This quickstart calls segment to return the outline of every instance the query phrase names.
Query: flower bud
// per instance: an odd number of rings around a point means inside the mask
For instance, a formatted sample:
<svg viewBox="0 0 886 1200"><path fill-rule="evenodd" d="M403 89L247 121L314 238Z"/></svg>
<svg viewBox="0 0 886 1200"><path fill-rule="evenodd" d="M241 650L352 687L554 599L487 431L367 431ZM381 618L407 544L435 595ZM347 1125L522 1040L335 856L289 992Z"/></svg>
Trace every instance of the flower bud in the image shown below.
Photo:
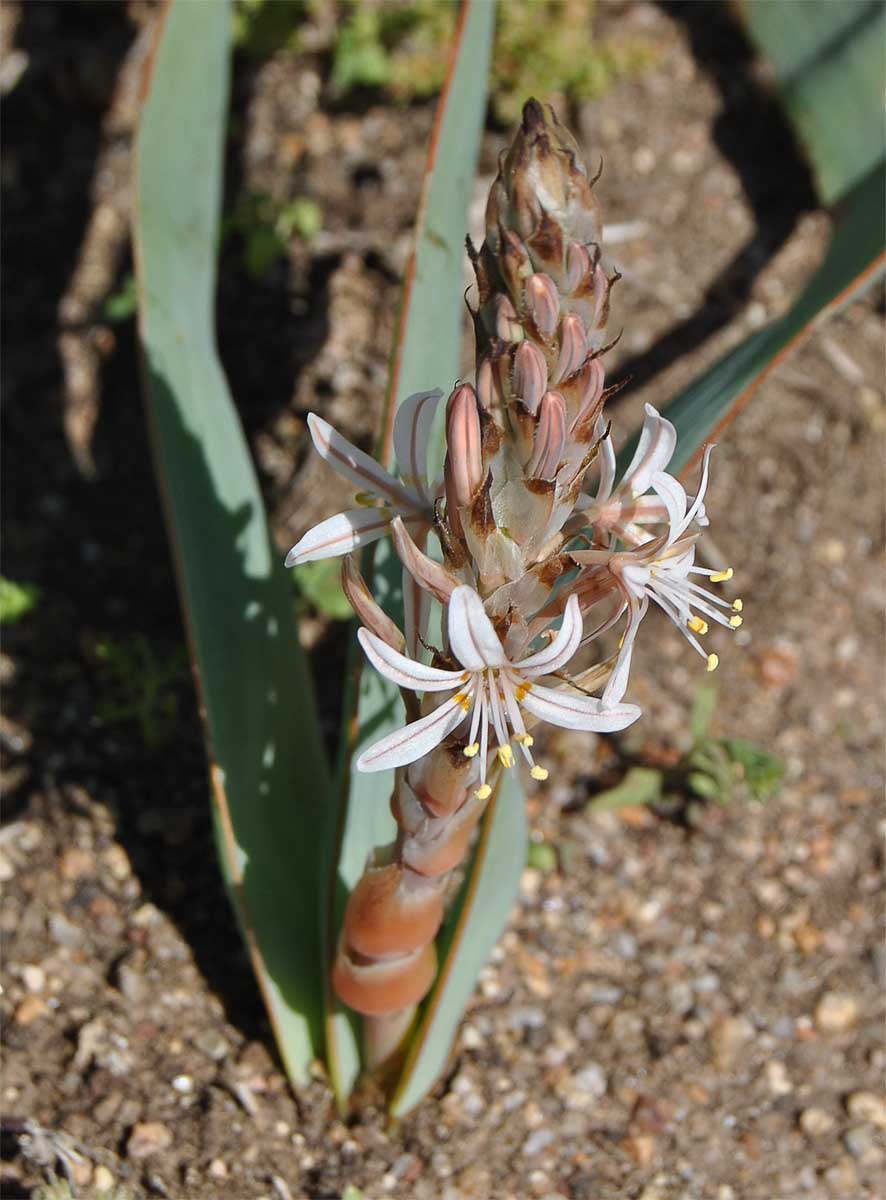
<svg viewBox="0 0 886 1200"><path fill-rule="evenodd" d="M589 347L584 325L580 318L574 314L568 314L563 320L560 339L560 351L552 382L558 383L574 374L583 364L587 356Z"/></svg>
<svg viewBox="0 0 886 1200"><path fill-rule="evenodd" d="M538 411L538 407L547 385L547 365L544 356L537 346L528 341L523 341L518 347L514 357L513 378L513 387L514 395L520 398L527 409L534 414Z"/></svg>
<svg viewBox="0 0 886 1200"><path fill-rule="evenodd" d="M513 304L507 296L498 296L495 303L495 334L505 342L520 342L523 337L523 330L518 320L518 316Z"/></svg>
<svg viewBox="0 0 886 1200"><path fill-rule="evenodd" d="M526 306L539 332L546 337L550 337L556 329L559 317L559 296L553 280L547 274L537 273L530 277L527 283L525 293Z"/></svg>
<svg viewBox="0 0 886 1200"><path fill-rule="evenodd" d="M454 389L447 403L446 420L446 434L447 450L445 466L445 483L447 503L451 517L458 508L471 503L483 482L482 447L481 428L476 394L470 385L464 384Z"/></svg>
<svg viewBox="0 0 886 1200"><path fill-rule="evenodd" d="M548 391L542 398L533 454L526 468L527 477L548 480L552 480L563 457L566 440L567 415L565 402L561 394L555 391Z"/></svg>

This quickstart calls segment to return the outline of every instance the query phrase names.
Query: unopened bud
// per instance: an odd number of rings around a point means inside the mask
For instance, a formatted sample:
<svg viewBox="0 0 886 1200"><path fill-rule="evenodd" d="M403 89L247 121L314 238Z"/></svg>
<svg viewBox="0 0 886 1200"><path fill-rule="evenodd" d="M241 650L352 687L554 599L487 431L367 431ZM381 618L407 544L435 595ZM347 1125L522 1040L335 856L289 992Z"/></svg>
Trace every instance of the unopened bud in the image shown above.
<svg viewBox="0 0 886 1200"><path fill-rule="evenodd" d="M550 337L556 329L559 317L559 296L553 280L547 274L537 273L528 278L526 289L526 305L539 332L546 337Z"/></svg>
<svg viewBox="0 0 886 1200"><path fill-rule="evenodd" d="M582 365L587 357L589 346L583 322L576 314L569 314L564 319L561 329L560 350L553 381L557 383L575 373Z"/></svg>
<svg viewBox="0 0 886 1200"><path fill-rule="evenodd" d="M593 263L591 256L587 247L578 243L572 242L569 247L567 253L567 290L569 294L573 293L580 285L592 269Z"/></svg>
<svg viewBox="0 0 886 1200"><path fill-rule="evenodd" d="M542 398L533 454L526 468L527 477L548 480L553 479L563 456L566 440L567 415L565 402L561 394L555 391L548 391Z"/></svg>
<svg viewBox="0 0 886 1200"><path fill-rule="evenodd" d="M470 385L465 384L455 388L447 403L446 420L446 433L447 451L445 467L445 479L447 502L451 513L458 508L471 503L480 487L484 478L481 447L481 430L476 393Z"/></svg>
<svg viewBox="0 0 886 1200"><path fill-rule="evenodd" d="M537 346L528 341L523 341L518 347L514 357L513 380L513 393L522 400L527 409L534 414L538 411L538 407L547 385L547 365L544 356Z"/></svg>
<svg viewBox="0 0 886 1200"><path fill-rule="evenodd" d="M495 334L505 342L520 342L523 337L523 330L519 323L517 313L509 298L505 296L500 296L496 299L495 316Z"/></svg>
<svg viewBox="0 0 886 1200"><path fill-rule="evenodd" d="M605 377L605 371L601 360L596 358L587 363L586 376L586 381L583 394L572 425L573 430L588 426L595 421L602 406L602 401Z"/></svg>

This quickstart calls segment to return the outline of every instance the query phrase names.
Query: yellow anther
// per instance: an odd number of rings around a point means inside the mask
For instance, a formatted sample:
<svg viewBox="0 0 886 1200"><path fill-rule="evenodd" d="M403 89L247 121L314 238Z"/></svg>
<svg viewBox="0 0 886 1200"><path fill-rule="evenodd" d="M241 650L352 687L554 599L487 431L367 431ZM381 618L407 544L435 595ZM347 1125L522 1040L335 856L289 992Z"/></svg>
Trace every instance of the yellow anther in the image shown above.
<svg viewBox="0 0 886 1200"><path fill-rule="evenodd" d="M718 583L727 581L732 578L734 573L733 568L730 567L723 571L710 576L710 581L713 583Z"/></svg>
<svg viewBox="0 0 886 1200"><path fill-rule="evenodd" d="M706 634L709 628L708 623L698 616L694 616L687 621L688 628L693 632L697 634Z"/></svg>
<svg viewBox="0 0 886 1200"><path fill-rule="evenodd" d="M743 622L743 618L736 614L730 618L729 623L730 627L737 628L741 626Z"/></svg>
<svg viewBox="0 0 886 1200"><path fill-rule="evenodd" d="M736 598L733 602L732 606L733 610L737 612L741 612L743 608L743 602L740 598Z"/></svg>
<svg viewBox="0 0 886 1200"><path fill-rule="evenodd" d="M472 758L476 756L480 748L479 742L475 742L463 747L463 755L468 758Z"/></svg>
<svg viewBox="0 0 886 1200"><path fill-rule="evenodd" d="M549 774L548 770L543 767L535 764L531 769L530 773L531 777L539 781L547 780Z"/></svg>
<svg viewBox="0 0 886 1200"><path fill-rule="evenodd" d="M714 653L710 653L707 658L707 671L712 672L716 670L719 664L719 657Z"/></svg>
<svg viewBox="0 0 886 1200"><path fill-rule="evenodd" d="M515 691L517 701L522 702L531 689L531 683L527 681L524 681L518 685Z"/></svg>
<svg viewBox="0 0 886 1200"><path fill-rule="evenodd" d="M514 740L526 747L531 747L534 743L534 738L529 733L520 733L514 735Z"/></svg>
<svg viewBox="0 0 886 1200"><path fill-rule="evenodd" d="M368 492L358 492L355 496L356 503L365 507L380 507L384 502L378 496Z"/></svg>
<svg viewBox="0 0 886 1200"><path fill-rule="evenodd" d="M485 800L488 799L492 792L492 787L488 784L483 784L474 793L476 797L481 800Z"/></svg>
<svg viewBox="0 0 886 1200"><path fill-rule="evenodd" d="M505 745L498 748L498 758L502 765L506 768L512 767L514 763L514 755L510 745Z"/></svg>
<svg viewBox="0 0 886 1200"><path fill-rule="evenodd" d="M459 704L466 713L470 710L471 704L470 697L464 693L459 692L454 697L455 702Z"/></svg>

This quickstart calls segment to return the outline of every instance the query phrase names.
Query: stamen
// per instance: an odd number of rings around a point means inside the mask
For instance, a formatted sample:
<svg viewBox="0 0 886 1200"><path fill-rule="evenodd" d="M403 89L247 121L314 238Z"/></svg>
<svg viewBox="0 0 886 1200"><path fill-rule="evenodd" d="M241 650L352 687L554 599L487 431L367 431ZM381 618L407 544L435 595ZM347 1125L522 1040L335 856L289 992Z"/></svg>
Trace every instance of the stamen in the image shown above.
<svg viewBox="0 0 886 1200"><path fill-rule="evenodd" d="M712 672L716 670L719 664L719 657L714 653L710 653L707 658L707 671Z"/></svg>
<svg viewBox="0 0 886 1200"><path fill-rule="evenodd" d="M534 744L534 740L533 736L527 733L519 733L514 735L514 740L526 747L530 747Z"/></svg>
<svg viewBox="0 0 886 1200"><path fill-rule="evenodd" d="M474 793L475 797L481 800L485 800L488 799L492 792L492 788L489 784L483 783Z"/></svg>
<svg viewBox="0 0 886 1200"><path fill-rule="evenodd" d="M465 693L459 692L453 697L454 701L460 705L465 713L469 712L471 707L471 697Z"/></svg>
<svg viewBox="0 0 886 1200"><path fill-rule="evenodd" d="M517 685L515 693L518 701L522 702L527 694L530 692L532 686L530 682L525 680L518 685Z"/></svg>
<svg viewBox="0 0 886 1200"><path fill-rule="evenodd" d="M743 618L736 614L729 619L729 624L731 628L737 628L741 626L743 622Z"/></svg>
<svg viewBox="0 0 886 1200"><path fill-rule="evenodd" d="M512 767L514 763L514 757L512 749L509 745L501 745L497 752L499 760L505 769Z"/></svg>
<svg viewBox="0 0 886 1200"><path fill-rule="evenodd" d="M362 491L355 494L355 500L358 505L365 507L383 507L385 502L381 497L369 492Z"/></svg>
<svg viewBox="0 0 886 1200"><path fill-rule="evenodd" d="M706 634L709 629L708 623L698 616L693 616L691 619L687 620L687 625L690 630L697 634Z"/></svg>
<svg viewBox="0 0 886 1200"><path fill-rule="evenodd" d="M733 602L732 606L733 610L737 612L741 612L743 608L743 602L741 598L736 598Z"/></svg>
<svg viewBox="0 0 886 1200"><path fill-rule="evenodd" d="M541 766L536 765L532 767L530 773L531 777L539 781L544 781L548 779L549 775L548 770Z"/></svg>
<svg viewBox="0 0 886 1200"><path fill-rule="evenodd" d="M734 572L732 567L728 567L727 569L718 573L711 575L709 580L713 583L725 582L732 579Z"/></svg>
<svg viewBox="0 0 886 1200"><path fill-rule="evenodd" d="M472 758L476 756L479 751L480 747L477 741L463 747L463 753L465 757Z"/></svg>

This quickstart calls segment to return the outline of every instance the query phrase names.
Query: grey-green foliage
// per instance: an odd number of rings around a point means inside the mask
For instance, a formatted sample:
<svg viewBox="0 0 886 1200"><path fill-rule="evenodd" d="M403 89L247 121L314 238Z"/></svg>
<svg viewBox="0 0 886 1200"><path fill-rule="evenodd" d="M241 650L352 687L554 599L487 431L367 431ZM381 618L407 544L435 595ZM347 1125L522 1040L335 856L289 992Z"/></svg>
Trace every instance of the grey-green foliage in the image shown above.
<svg viewBox="0 0 886 1200"><path fill-rule="evenodd" d="M34 609L39 599L40 591L36 585L27 583L18 583L0 576L0 624L15 624Z"/></svg>

